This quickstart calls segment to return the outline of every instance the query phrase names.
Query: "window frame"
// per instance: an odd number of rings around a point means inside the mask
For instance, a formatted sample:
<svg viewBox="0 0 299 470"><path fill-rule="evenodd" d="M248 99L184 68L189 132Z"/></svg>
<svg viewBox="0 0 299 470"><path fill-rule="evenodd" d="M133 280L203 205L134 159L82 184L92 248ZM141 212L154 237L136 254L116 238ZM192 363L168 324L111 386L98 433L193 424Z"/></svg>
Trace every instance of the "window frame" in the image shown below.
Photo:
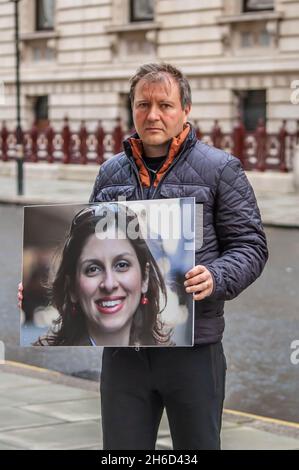
<svg viewBox="0 0 299 470"><path fill-rule="evenodd" d="M48 27L42 27L40 23L39 22L39 18L41 5L39 0L35 0L35 31L39 32L42 31L54 31L55 27L55 0L53 0L53 25Z"/></svg>
<svg viewBox="0 0 299 470"><path fill-rule="evenodd" d="M145 22L150 22L154 21L155 16L154 11L154 1L153 4L153 13L152 17L143 17L139 18L135 16L134 5L135 7L135 0L129 0L129 15L130 23Z"/></svg>
<svg viewBox="0 0 299 470"><path fill-rule="evenodd" d="M257 12L268 11L274 11L275 9L275 0L273 0L273 5L271 8L270 6L265 8L266 7L262 8L249 8L248 6L248 2L251 0L243 0L242 5L242 12L245 13Z"/></svg>
<svg viewBox="0 0 299 470"><path fill-rule="evenodd" d="M243 90L237 89L233 90L234 95L236 99L238 111L243 117L243 121L246 131L250 133L254 133L257 127L259 117L262 118L266 125L268 116L267 103L267 88L260 88L258 89L249 89Z"/></svg>
<svg viewBox="0 0 299 470"><path fill-rule="evenodd" d="M49 95L39 95L35 97L34 106L34 117L36 121L41 120L47 120L49 117ZM40 111L45 111L45 115L43 112Z"/></svg>

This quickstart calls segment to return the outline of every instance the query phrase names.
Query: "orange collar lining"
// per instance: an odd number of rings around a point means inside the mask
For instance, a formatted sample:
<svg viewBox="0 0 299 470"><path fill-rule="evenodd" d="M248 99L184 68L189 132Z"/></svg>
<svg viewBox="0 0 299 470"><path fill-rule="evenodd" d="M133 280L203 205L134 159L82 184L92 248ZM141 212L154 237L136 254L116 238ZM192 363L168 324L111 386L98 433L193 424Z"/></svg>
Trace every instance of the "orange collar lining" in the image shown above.
<svg viewBox="0 0 299 470"><path fill-rule="evenodd" d="M190 131L190 127L187 122L182 132L178 136L173 138L169 147L168 154L166 159L159 171L156 175L153 186L156 187L167 170L170 166L177 155L182 145L186 139ZM151 187L150 177L148 171L145 166L142 158L143 150L143 145L141 139L136 139L132 137L127 140L131 146L133 156L137 166L139 170L139 174L141 182L144 187Z"/></svg>

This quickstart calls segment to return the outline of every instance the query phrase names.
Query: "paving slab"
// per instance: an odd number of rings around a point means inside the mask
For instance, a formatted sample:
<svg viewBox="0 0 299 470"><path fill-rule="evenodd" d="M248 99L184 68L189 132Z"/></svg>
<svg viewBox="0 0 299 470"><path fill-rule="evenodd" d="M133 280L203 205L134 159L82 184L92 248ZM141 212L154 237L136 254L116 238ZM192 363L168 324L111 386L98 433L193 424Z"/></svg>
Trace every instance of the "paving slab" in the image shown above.
<svg viewBox="0 0 299 470"><path fill-rule="evenodd" d="M50 416L35 413L24 410L17 408L10 407L6 407L0 406L0 432L21 428L29 428L53 424L58 424L63 422L63 420L54 418Z"/></svg>
<svg viewBox="0 0 299 470"><path fill-rule="evenodd" d="M18 402L13 398L11 398L8 396L1 396L1 393L0 395L0 405L1 407L5 407L9 406L10 407L14 407L18 406ZM0 418L1 420L1 416Z"/></svg>
<svg viewBox="0 0 299 470"><path fill-rule="evenodd" d="M222 427L222 433L225 430L229 429L236 428L239 426L237 423L229 421L227 421L224 419L223 418Z"/></svg>
<svg viewBox="0 0 299 470"><path fill-rule="evenodd" d="M64 450L81 449L93 446L97 446L101 443L100 428L100 424L98 420L96 421L91 421L62 424L10 431L5 433L0 432L0 442L23 449L40 450L52 450L59 449Z"/></svg>
<svg viewBox="0 0 299 470"><path fill-rule="evenodd" d="M249 427L240 425L238 428L228 429L223 431L221 439L222 439L222 449L225 450L290 450L299 449L299 440L279 435Z"/></svg>
<svg viewBox="0 0 299 470"><path fill-rule="evenodd" d="M101 446L93 446L89 447L86 447L79 450L90 450L99 451L103 450Z"/></svg>
<svg viewBox="0 0 299 470"><path fill-rule="evenodd" d="M19 406L32 405L40 403L57 402L73 400L78 400L86 398L97 398L97 393L86 390L78 389L62 385L54 384L43 386L31 386L20 388L5 390L6 389L0 391L0 405L2 397L9 397L9 399L14 400L14 403Z"/></svg>
<svg viewBox="0 0 299 470"><path fill-rule="evenodd" d="M276 193L270 193L257 192L256 195L262 218L264 224L286 227L295 227L299 228L299 193L289 194L279 194L279 187Z"/></svg>
<svg viewBox="0 0 299 470"><path fill-rule="evenodd" d="M25 377L21 375L12 374L1 371L0 376L0 393L4 391L2 390L20 387L38 386L41 385L45 386L49 383L45 380L29 377Z"/></svg>
<svg viewBox="0 0 299 470"><path fill-rule="evenodd" d="M0 201L4 203L12 203L25 205L28 204L43 204L66 203L83 203L88 202L92 189L93 185L89 182L63 180L30 178L25 178L24 183L24 196L17 196L16 182L14 178L0 176Z"/></svg>
<svg viewBox="0 0 299 470"><path fill-rule="evenodd" d="M0 450L23 450L20 447L12 446L5 443L0 442Z"/></svg>
<svg viewBox="0 0 299 470"><path fill-rule="evenodd" d="M100 397L97 383L91 388L90 382L85 380L73 379L69 382L65 382L66 378L61 374L56 374L54 379L53 372L43 369L42 372L31 368L28 376L28 367L12 363L0 368L0 374L2 386L7 379L8 389L4 385L0 391L0 449L81 449L100 450L102 447L100 405ZM274 450L299 449L299 423L290 423L226 409L223 416L222 449ZM172 445L166 412L162 417L156 448L160 450L172 450ZM37 382L32 386L32 379L40 380L46 382L46 386Z"/></svg>
<svg viewBox="0 0 299 470"><path fill-rule="evenodd" d="M99 396L96 398L75 400L62 402L49 403L45 403L38 405L30 405L21 408L28 412L32 412L66 421L75 422L75 421L90 420L96 419L100 420L101 416L100 409L100 398Z"/></svg>

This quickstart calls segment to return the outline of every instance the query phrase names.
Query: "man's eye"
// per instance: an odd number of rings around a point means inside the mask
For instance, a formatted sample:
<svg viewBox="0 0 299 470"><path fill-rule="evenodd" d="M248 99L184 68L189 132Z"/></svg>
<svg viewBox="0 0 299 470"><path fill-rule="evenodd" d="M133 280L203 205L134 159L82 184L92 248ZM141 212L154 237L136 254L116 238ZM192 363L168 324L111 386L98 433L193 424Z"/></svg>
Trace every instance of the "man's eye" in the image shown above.
<svg viewBox="0 0 299 470"><path fill-rule="evenodd" d="M139 103L138 107L141 108L146 108L147 107L147 103Z"/></svg>
<svg viewBox="0 0 299 470"><path fill-rule="evenodd" d="M160 106L164 109L167 109L171 107L171 105L166 103L165 103Z"/></svg>

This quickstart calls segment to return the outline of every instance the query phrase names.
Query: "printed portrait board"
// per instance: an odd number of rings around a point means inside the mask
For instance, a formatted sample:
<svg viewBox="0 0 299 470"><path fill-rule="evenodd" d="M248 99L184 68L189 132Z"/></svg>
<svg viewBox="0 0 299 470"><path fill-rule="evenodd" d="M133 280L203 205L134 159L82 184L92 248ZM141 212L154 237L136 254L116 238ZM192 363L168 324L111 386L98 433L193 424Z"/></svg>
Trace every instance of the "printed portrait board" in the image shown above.
<svg viewBox="0 0 299 470"><path fill-rule="evenodd" d="M185 274L195 266L195 198L175 199L107 202L82 205L77 204L29 206L24 208L23 269L23 295L20 342L21 346L50 346L173 347L192 346L194 335L194 302L191 294L187 294L184 286Z"/></svg>

